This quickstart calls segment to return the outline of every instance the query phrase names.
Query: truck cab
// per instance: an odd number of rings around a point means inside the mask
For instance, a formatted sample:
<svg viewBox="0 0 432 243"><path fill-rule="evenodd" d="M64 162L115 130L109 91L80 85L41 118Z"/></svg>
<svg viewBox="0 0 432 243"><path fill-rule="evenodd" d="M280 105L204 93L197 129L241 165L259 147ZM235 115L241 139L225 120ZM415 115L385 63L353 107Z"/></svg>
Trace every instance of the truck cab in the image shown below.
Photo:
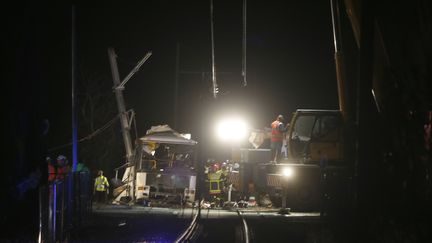
<svg viewBox="0 0 432 243"><path fill-rule="evenodd" d="M288 150L288 160L293 163L321 165L324 163L327 165L343 165L345 160L344 157L344 124L342 115L339 110L319 110L299 109L294 112L291 120L289 129L286 135L286 138Z"/></svg>
<svg viewBox="0 0 432 243"><path fill-rule="evenodd" d="M337 110L324 110L298 109L293 113L286 136L288 156L279 163L275 165L270 165L266 166L267 184L268 190L276 193L278 189L282 190L283 186L286 181L281 172L286 168L290 168L293 174L293 178L289 179L289 185L287 189L287 196L290 206L296 210L326 210L322 208L330 205L334 208L343 208L343 203L349 202L352 182L352 174L351 161L347 155L347 151L350 147L346 138L347 127L341 111Z"/></svg>

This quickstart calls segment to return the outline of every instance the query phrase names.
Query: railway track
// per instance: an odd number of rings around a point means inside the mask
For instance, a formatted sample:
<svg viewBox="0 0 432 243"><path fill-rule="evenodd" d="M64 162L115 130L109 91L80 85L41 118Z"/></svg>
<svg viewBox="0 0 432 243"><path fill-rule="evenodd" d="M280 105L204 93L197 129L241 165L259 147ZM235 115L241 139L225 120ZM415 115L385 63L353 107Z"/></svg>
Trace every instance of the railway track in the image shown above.
<svg viewBox="0 0 432 243"><path fill-rule="evenodd" d="M251 235L248 224L242 212L238 210L234 212L226 213L225 210L222 216L217 210L210 215L210 210L205 210L199 209L193 218L190 225L186 229L176 240L175 243L186 242L242 242L247 243L251 242Z"/></svg>
<svg viewBox="0 0 432 243"><path fill-rule="evenodd" d="M322 236L326 233L326 224L320 217L319 212L293 212L289 214L279 214L276 209L272 211L248 210L241 209L237 210L201 209L195 216L190 225L176 242L260 242L314 242L314 240L320 240Z"/></svg>

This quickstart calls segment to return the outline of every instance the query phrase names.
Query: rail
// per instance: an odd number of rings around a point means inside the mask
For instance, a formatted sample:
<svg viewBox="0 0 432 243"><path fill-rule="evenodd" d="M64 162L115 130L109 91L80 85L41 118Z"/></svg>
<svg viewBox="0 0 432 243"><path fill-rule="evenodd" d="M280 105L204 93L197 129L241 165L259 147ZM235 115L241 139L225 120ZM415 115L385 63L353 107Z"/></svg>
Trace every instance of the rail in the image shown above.
<svg viewBox="0 0 432 243"><path fill-rule="evenodd" d="M250 242L250 236L249 238L250 234L249 229L246 221L242 215L242 213L238 210L237 209L237 213L240 218L242 222L243 241L243 242L248 243Z"/></svg>
<svg viewBox="0 0 432 243"><path fill-rule="evenodd" d="M193 242L198 235L199 221L200 219L201 203L199 203L198 208L198 210L193 219L191 223L187 229L175 240L175 243L186 242Z"/></svg>
<svg viewBox="0 0 432 243"><path fill-rule="evenodd" d="M178 243L183 242L194 242L198 239L200 232L200 230L204 227L201 223L200 225L201 214L201 210L202 201L200 202L198 206L198 210L194 217L189 226L174 242ZM247 243L251 242L251 234L247 223L240 210L236 210L237 214L240 219L241 223L241 234L240 239L237 238L236 242L239 242L238 241Z"/></svg>

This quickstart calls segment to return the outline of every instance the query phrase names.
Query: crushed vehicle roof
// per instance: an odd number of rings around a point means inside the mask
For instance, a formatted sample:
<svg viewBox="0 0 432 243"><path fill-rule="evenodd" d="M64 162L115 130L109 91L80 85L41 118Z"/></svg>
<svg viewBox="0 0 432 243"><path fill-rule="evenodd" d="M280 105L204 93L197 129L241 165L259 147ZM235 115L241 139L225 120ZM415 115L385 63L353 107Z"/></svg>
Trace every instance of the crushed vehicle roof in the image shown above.
<svg viewBox="0 0 432 243"><path fill-rule="evenodd" d="M198 142L187 137L187 135L179 133L171 128L167 125L159 125L157 126L152 126L151 129L147 130L146 135L140 138L139 137L140 142L145 143L153 142L155 143L164 144L168 144L191 145L196 145Z"/></svg>

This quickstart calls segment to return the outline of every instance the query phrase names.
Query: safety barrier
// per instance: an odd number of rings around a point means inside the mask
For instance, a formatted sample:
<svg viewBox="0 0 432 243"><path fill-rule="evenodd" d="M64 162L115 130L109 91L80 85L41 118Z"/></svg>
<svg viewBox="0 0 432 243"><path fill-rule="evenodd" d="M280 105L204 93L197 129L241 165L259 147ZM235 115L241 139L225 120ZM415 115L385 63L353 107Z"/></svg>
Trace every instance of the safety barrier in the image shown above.
<svg viewBox="0 0 432 243"><path fill-rule="evenodd" d="M74 173L69 173L62 179L51 182L47 185L39 188L39 203L40 207L39 232L39 242L63 242L66 238L72 228L80 225L87 214L91 212L91 200L92 186L90 174L89 172L78 172Z"/></svg>

